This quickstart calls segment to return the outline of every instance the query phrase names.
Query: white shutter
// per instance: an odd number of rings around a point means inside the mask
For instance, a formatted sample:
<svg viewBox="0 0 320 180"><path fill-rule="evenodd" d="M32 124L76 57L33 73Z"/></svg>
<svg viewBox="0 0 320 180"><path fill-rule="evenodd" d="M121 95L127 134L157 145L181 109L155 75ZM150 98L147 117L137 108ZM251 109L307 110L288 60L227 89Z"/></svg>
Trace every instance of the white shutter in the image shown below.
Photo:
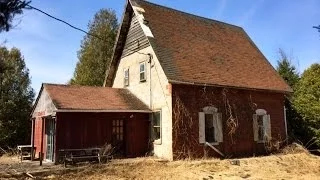
<svg viewBox="0 0 320 180"><path fill-rule="evenodd" d="M217 124L218 134L217 141L219 142L223 142L223 130L222 126L223 128L222 123L222 113L216 113L217 117Z"/></svg>
<svg viewBox="0 0 320 180"><path fill-rule="evenodd" d="M199 143L205 143L205 113L203 112L199 112Z"/></svg>
<svg viewBox="0 0 320 180"><path fill-rule="evenodd" d="M220 133L218 127L218 121L217 123L218 119L218 113L214 113L212 114L213 116L213 120L214 134L215 137L214 138L218 143Z"/></svg>
<svg viewBox="0 0 320 180"><path fill-rule="evenodd" d="M271 126L270 119L270 115L264 115L263 118L263 123L265 136L267 136L268 140L271 140Z"/></svg>
<svg viewBox="0 0 320 180"><path fill-rule="evenodd" d="M254 141L258 141L258 124L257 119L257 117L258 119L257 114L253 114L253 129L254 137Z"/></svg>

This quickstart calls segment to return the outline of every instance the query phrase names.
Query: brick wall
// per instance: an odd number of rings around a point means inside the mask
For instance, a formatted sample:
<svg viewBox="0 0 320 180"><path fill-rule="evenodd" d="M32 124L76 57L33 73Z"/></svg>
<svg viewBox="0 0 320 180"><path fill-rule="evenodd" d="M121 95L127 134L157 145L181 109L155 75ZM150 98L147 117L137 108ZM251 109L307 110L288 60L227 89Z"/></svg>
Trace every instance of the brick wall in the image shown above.
<svg viewBox="0 0 320 180"><path fill-rule="evenodd" d="M223 136L223 142L215 146L218 149L228 157L247 156L258 155L267 153L264 143L258 143L254 141L253 132L253 122L252 117L256 109L265 109L271 118L272 138L274 142L284 140L286 135L285 133L284 112L284 95L280 93L267 92L263 91L257 91L230 89L226 89L217 87L191 86L173 84L172 87L173 126L173 149L174 159L190 157L219 156L214 150L199 143L199 121L198 112L201 112L203 107L210 106L215 106L222 114ZM229 102L233 116L239 121L235 132L232 136L229 133L231 130L227 120L230 116L226 102Z"/></svg>

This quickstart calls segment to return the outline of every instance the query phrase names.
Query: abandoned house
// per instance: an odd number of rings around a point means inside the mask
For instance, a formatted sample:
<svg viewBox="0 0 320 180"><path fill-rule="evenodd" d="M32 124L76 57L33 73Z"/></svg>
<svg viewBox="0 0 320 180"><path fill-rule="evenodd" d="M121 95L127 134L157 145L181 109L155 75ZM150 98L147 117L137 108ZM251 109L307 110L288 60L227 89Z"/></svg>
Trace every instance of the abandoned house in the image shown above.
<svg viewBox="0 0 320 180"><path fill-rule="evenodd" d="M43 84L33 109L32 116L33 127L32 132L32 144L36 149L36 156L41 152L48 161L56 161L59 155L58 150L63 149L99 147L107 143L117 146L122 155L126 157L144 156L148 153L158 157L170 160L190 157L194 158L209 157L234 157L266 154L283 142L287 137L284 96L292 90L279 75L242 28L234 25L197 16L141 0L128 0L125 9L114 48L114 53L106 73L104 87L95 87Z"/></svg>

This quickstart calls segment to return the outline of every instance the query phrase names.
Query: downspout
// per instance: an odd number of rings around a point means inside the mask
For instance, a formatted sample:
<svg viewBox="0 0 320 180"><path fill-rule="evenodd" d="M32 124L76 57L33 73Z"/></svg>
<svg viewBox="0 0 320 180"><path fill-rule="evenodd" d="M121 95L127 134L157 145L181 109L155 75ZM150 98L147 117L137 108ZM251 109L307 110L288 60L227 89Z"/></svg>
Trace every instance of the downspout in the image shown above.
<svg viewBox="0 0 320 180"><path fill-rule="evenodd" d="M285 138L288 145L288 136L287 123L286 109L285 105L284 108L284 116L285 130L286 138Z"/></svg>
<svg viewBox="0 0 320 180"><path fill-rule="evenodd" d="M223 157L225 157L225 155L220 151L209 143L207 142L205 142L205 145L208 146L218 153L220 155Z"/></svg>
<svg viewBox="0 0 320 180"><path fill-rule="evenodd" d="M149 80L150 80L149 84L150 88L149 86L150 100L150 108L152 111L152 82L151 84L152 76L151 78L152 74L152 71L151 73L152 67L152 55L149 53L148 52L149 57L149 61L147 62L150 64L149 73L150 73L149 77L150 75Z"/></svg>

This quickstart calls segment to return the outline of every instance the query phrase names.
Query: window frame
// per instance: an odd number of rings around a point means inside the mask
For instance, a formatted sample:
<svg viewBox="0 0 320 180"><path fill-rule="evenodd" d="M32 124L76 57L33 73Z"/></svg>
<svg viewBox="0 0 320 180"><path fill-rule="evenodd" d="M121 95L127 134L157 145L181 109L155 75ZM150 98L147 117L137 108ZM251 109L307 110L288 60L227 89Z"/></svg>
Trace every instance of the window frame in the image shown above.
<svg viewBox="0 0 320 180"><path fill-rule="evenodd" d="M147 79L146 74L146 62L144 61L142 62L140 62L139 65L139 81L142 82L146 82ZM144 69L145 70L141 71L141 65L145 66L144 67ZM141 79L141 75L143 72L144 76L144 79Z"/></svg>
<svg viewBox="0 0 320 180"><path fill-rule="evenodd" d="M262 109L258 109L255 112L254 116L253 114L253 125L254 141L258 143L264 143L271 139L272 138L271 131L271 123L270 114L268 114L266 110ZM262 140L259 133L261 126L263 129L263 135ZM259 125L259 121L261 122Z"/></svg>
<svg viewBox="0 0 320 180"><path fill-rule="evenodd" d="M204 107L202 112L199 112L199 143L201 144L208 143L212 145L218 145L221 143L223 143L223 130L222 113L217 111L219 110L213 106L206 106L208 107ZM205 126L206 116L208 114L212 115L212 122L214 129L214 138L215 142L207 142L206 139L206 124Z"/></svg>
<svg viewBox="0 0 320 180"><path fill-rule="evenodd" d="M130 73L129 68L125 68L124 71L124 87L126 87L130 85L129 78L130 80ZM127 71L127 75L126 73Z"/></svg>
<svg viewBox="0 0 320 180"><path fill-rule="evenodd" d="M207 112L203 113L205 114L204 124L205 128L204 137L205 135L205 141L212 145L218 145L219 143L217 139L218 139L216 132L218 128L217 125L218 127L218 113L216 112ZM214 141L212 142L207 141L206 132L206 115L211 115L212 117L212 126L214 129L213 136L214 134ZM216 117L216 118L214 117L215 115ZM216 124L216 128L215 126ZM217 122L214 122L215 121Z"/></svg>
<svg viewBox="0 0 320 180"><path fill-rule="evenodd" d="M158 110L153 111L152 116L152 139L154 144L158 144L158 145L162 144L162 110L160 109ZM160 137L157 139L155 139L155 133L154 129L156 128L159 128L160 133ZM159 121L159 125L155 125L155 113L159 113L159 117L160 117Z"/></svg>

